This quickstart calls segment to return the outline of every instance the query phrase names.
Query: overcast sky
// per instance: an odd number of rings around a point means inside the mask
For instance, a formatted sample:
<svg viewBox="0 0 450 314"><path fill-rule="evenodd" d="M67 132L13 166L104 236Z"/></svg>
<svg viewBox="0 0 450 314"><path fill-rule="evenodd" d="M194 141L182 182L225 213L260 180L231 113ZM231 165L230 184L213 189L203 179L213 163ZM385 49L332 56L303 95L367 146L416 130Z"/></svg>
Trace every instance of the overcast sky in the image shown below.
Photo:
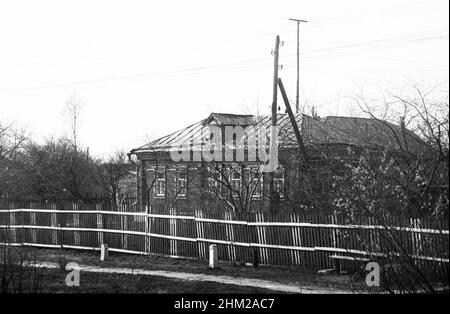
<svg viewBox="0 0 450 314"><path fill-rule="evenodd" d="M419 82L429 86L439 85L440 90L448 91L449 64L449 0L389 0L195 1L42 1L0 0L0 123L16 121L16 126L26 128L40 141L49 136L57 136L69 131L63 113L66 100L74 93L83 100L79 140L98 156L123 148L128 151L145 143L146 136L154 138L201 120L213 112L255 112L258 107L262 114L270 114L272 92L273 58L271 54L277 33L285 43L280 51L280 63L284 66L280 72L290 99L295 102L296 62L296 24L287 19L300 18L310 22L301 25L300 42L300 66L301 106L314 105L321 115L348 115L351 107L350 96L363 92L371 97L381 96L382 90L399 91L406 86Z"/></svg>

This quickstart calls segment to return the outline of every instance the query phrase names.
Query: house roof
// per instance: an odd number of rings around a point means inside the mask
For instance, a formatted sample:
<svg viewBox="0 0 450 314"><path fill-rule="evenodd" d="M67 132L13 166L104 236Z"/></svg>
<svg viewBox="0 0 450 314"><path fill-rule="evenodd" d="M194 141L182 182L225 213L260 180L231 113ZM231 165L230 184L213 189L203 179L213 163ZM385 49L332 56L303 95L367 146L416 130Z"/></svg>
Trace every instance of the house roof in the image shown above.
<svg viewBox="0 0 450 314"><path fill-rule="evenodd" d="M406 129L403 129L399 126L384 120L368 118L342 117L338 116L329 116L323 119L324 123L347 134L352 137L355 137L362 141L365 145L372 146L377 146L392 149L419 149L423 146L423 142L420 137L410 130Z"/></svg>
<svg viewBox="0 0 450 314"><path fill-rule="evenodd" d="M306 146L325 144L341 144L374 147L383 147L396 150L405 146L405 137L410 149L414 145L422 148L423 142L416 134L409 130L403 130L398 126L382 120L364 118L329 116L321 119L298 113L295 118ZM208 139L204 134L209 134L211 126L252 126L247 135L249 139L258 135L260 130L271 126L271 115L262 116L240 115L220 113L212 113L209 117L182 129L162 137L132 151L132 153L138 153L160 151L168 151L179 148L183 144L189 143L189 149L200 148ZM290 121L288 114L278 114L278 140L280 147L294 147L298 145L294 130ZM218 149L221 147L213 146Z"/></svg>
<svg viewBox="0 0 450 314"><path fill-rule="evenodd" d="M209 131L210 125L228 125L253 126L248 134L248 139L256 136L260 130L271 126L271 115L257 117L248 115L241 115L221 114L213 113L209 117L187 127L155 140L139 148L132 150L132 153L137 153L169 150L174 147L178 147L183 144L190 143L190 150L194 147L198 147L205 142L204 134ZM338 144L363 145L362 141L356 137L352 136L341 130L318 119L312 118L306 114L295 114L295 119L299 127L306 145L317 144ZM278 114L278 140L281 147L297 146L297 142L295 134L289 118L288 114ZM237 124L230 124L233 122Z"/></svg>

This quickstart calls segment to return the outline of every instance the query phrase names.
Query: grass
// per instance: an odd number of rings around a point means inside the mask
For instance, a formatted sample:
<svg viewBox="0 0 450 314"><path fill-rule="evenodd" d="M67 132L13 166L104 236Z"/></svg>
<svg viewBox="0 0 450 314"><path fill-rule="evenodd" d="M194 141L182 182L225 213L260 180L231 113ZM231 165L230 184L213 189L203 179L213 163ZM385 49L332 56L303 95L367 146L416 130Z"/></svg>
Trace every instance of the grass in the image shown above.
<svg viewBox="0 0 450 314"><path fill-rule="evenodd" d="M175 294L188 294L192 293L211 294L236 293L240 294L247 293L257 294L272 293L273 291L263 289L222 284L211 282L202 282L177 280L154 276L148 276L92 273L80 272L80 286L76 286L70 287L65 284L65 280L67 273L57 269L44 269L43 274L42 285L39 293L114 293L129 294L127 293L164 294L168 293Z"/></svg>

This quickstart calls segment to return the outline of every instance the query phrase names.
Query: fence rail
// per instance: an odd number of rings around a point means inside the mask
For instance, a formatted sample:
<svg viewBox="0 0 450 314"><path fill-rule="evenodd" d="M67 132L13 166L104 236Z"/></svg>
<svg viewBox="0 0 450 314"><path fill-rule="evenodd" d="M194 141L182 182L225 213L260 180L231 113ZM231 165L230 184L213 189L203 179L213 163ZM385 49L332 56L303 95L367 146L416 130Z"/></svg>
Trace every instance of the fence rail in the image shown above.
<svg viewBox="0 0 450 314"><path fill-rule="evenodd" d="M381 259L394 256L412 258L418 266L448 278L449 256L449 237L448 222L436 220L428 220L389 218L389 224L374 223L373 219L365 218L350 222L334 215L300 215L296 214L274 215L259 213L250 213L238 217L226 212L206 212L198 210L192 213L178 212L174 209L163 209L151 208L145 212L113 211L99 204L92 206L83 206L75 203L58 209L54 203L35 208L30 204L23 209L14 204L0 205L0 242L15 245L25 245L55 248L70 248L98 250L101 244L106 243L112 251L140 254L157 254L175 257L202 259L207 258L209 244L218 244L219 260L238 262L252 262L255 250L260 259L260 264L291 266L300 266L312 269L329 268L333 266L329 254L338 254L346 256L367 256ZM344 268L354 268L356 263L344 262Z"/></svg>

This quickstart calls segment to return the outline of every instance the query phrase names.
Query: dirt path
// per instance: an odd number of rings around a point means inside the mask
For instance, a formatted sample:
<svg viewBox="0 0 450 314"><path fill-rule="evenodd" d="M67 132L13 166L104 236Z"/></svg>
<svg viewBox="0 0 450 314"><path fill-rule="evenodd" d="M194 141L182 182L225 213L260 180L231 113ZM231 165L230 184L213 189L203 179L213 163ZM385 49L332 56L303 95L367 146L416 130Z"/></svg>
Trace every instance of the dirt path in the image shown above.
<svg viewBox="0 0 450 314"><path fill-rule="evenodd" d="M180 280L203 281L214 282L218 283L268 289L279 292L290 293L313 294L347 294L353 291L337 289L329 289L321 287L304 287L297 285L289 284L285 284L267 280L256 279L217 275L211 275L194 273L178 272L159 270L151 270L139 269L103 267L84 265L79 265L80 272L103 273L133 275L156 276ZM34 267L55 268L60 268L59 264L48 262L39 262L29 265Z"/></svg>

